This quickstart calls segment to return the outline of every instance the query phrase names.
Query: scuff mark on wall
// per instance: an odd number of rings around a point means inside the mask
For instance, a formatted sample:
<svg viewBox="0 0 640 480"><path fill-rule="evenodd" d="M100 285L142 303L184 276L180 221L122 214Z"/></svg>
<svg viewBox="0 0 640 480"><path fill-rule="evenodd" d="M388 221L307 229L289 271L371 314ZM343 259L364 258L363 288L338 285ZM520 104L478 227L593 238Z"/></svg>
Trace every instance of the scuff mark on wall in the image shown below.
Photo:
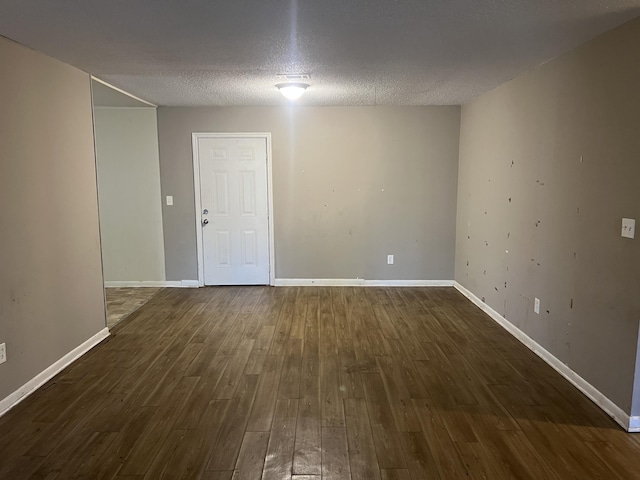
<svg viewBox="0 0 640 480"><path fill-rule="evenodd" d="M640 70L628 68L637 53L628 43L629 38L640 41L640 19L606 48L592 48L582 56L572 53L572 61L554 60L522 79L515 80L463 106L461 137L458 220L462 232L470 221L475 227L466 231L482 241L457 242L460 276L475 295L487 294L486 301L492 308L509 313L512 322L550 351L628 412L633 364L637 350L637 321L629 328L627 308L638 309L638 272L630 273L640 258L639 249L621 249L617 232L612 231L623 209L640 209L640 190L634 187L640 172L637 154L640 149L640 136L633 130L640 107L640 97L632 95L640 81ZM540 298L545 310L534 316L533 297ZM612 74L601 69L603 62L616 67ZM587 151L592 162L585 162L580 150ZM581 261L577 263L577 249L581 251ZM472 260L465 270L463 261Z"/></svg>

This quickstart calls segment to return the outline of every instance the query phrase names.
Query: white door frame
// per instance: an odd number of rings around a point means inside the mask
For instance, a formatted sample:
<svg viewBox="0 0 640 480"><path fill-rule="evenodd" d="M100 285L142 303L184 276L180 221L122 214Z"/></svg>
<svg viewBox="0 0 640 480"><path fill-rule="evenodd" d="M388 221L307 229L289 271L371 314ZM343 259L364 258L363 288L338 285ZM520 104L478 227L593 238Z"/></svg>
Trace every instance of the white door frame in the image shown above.
<svg viewBox="0 0 640 480"><path fill-rule="evenodd" d="M269 285L273 286L275 279L275 260L274 237L272 185L272 160L271 132L261 132L257 133L192 133L192 150L194 182L197 258L198 286L204 286L204 257L201 215L202 210L200 193L200 165L198 143L199 139L204 138L262 138L266 139L267 171L268 234L269 248Z"/></svg>

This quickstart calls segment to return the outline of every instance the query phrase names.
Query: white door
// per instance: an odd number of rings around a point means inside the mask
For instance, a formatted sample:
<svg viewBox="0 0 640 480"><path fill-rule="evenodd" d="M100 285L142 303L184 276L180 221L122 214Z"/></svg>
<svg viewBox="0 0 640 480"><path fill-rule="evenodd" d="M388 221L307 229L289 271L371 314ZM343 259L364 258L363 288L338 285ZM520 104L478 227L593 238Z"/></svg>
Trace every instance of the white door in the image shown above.
<svg viewBox="0 0 640 480"><path fill-rule="evenodd" d="M267 146L265 138L234 137L198 137L197 144L200 175L200 192L204 285L236 285L269 284L269 234L267 184Z"/></svg>

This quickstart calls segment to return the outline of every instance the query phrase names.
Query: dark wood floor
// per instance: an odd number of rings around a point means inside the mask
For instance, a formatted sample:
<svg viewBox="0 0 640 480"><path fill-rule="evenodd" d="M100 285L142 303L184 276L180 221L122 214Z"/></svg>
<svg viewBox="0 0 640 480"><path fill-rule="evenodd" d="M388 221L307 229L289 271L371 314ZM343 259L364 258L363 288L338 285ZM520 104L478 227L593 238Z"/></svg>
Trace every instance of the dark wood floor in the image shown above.
<svg viewBox="0 0 640 480"><path fill-rule="evenodd" d="M593 404L453 289L227 287L198 289L167 289L113 329L112 336L0 419L0 479L164 479L384 479L625 479L640 478L640 438L626 433Z"/></svg>

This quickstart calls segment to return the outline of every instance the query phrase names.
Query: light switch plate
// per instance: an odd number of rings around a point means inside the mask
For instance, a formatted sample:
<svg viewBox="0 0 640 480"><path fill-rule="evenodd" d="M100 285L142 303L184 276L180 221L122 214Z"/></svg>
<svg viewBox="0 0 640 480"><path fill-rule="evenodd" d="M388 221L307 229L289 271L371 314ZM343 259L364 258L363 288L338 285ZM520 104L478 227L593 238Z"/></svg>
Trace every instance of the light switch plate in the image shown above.
<svg viewBox="0 0 640 480"><path fill-rule="evenodd" d="M172 206L173 204L173 196L166 196L166 205L168 206Z"/></svg>
<svg viewBox="0 0 640 480"><path fill-rule="evenodd" d="M621 236L627 238L633 239L635 236L635 219L623 218L622 221L622 225Z"/></svg>

